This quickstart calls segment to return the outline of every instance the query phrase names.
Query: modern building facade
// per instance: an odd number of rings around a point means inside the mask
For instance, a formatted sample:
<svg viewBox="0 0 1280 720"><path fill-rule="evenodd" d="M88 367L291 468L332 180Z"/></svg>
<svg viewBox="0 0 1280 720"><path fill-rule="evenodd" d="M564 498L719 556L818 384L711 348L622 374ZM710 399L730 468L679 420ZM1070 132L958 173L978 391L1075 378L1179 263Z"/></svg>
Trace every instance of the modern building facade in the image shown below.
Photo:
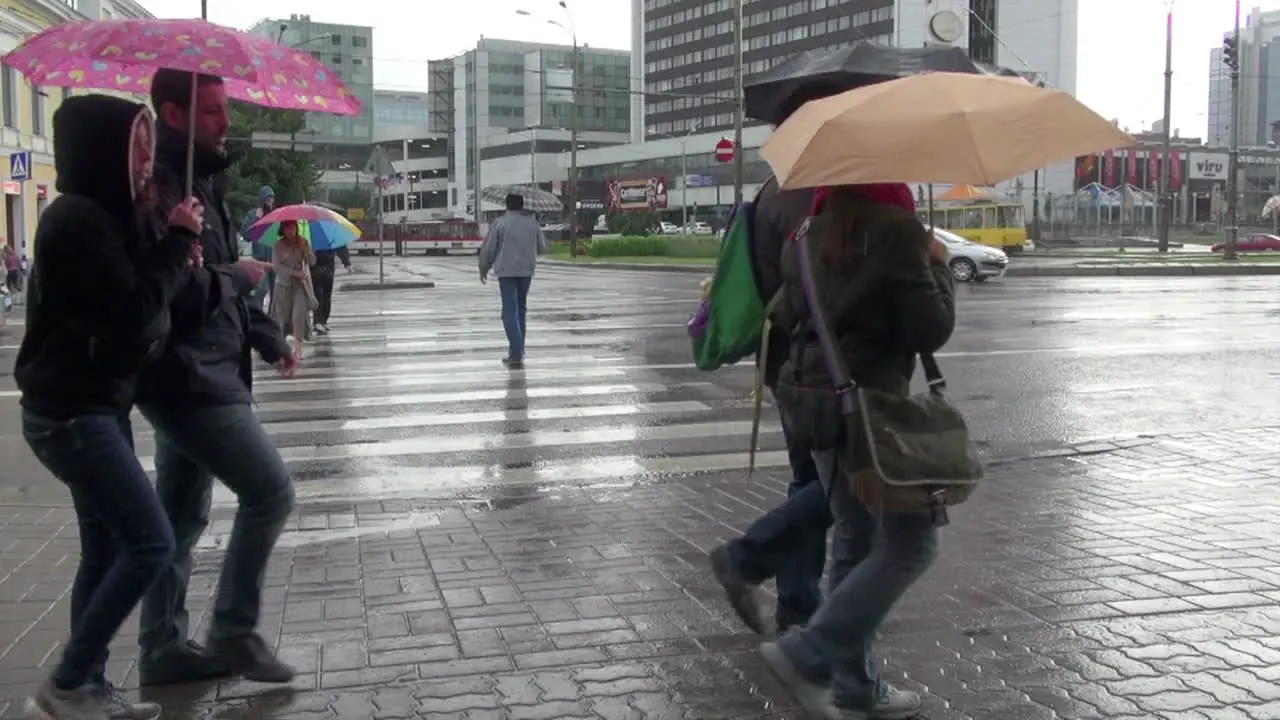
<svg viewBox="0 0 1280 720"><path fill-rule="evenodd" d="M626 143L630 132L630 54L626 51L580 47L577 61L580 65L577 81L574 77L574 52L571 46L540 44L482 38L474 50L429 63L429 130L447 138L448 212L458 217L473 215L475 188L488 185L552 181L559 172L558 156L569 151L570 128L576 123L581 147ZM433 161L413 161L404 170L418 171Z"/></svg>
<svg viewBox="0 0 1280 720"><path fill-rule="evenodd" d="M56 194L52 147L52 116L63 99L71 94L67 89L34 87L15 69L5 66L0 71L0 159L4 160L3 201L0 207L0 242L11 243L21 255L32 257L36 222L44 209ZM54 25L74 20L151 17L151 13L132 0L7 0L0 4L0 55L13 50L26 38Z"/></svg>
<svg viewBox="0 0 1280 720"><path fill-rule="evenodd" d="M322 113L307 113L306 129L312 134L312 144L317 163L323 169L336 169L346 166L360 166L367 160L374 137L373 104L373 28L365 26L334 24L313 21L309 15L296 14L284 19L264 19L255 24L249 31L270 37L285 45L307 51L337 74L363 105L361 114L352 118Z"/></svg>
<svg viewBox="0 0 1280 720"><path fill-rule="evenodd" d="M1065 92L1076 92L1078 44L1078 0L747 0L744 9L744 57L746 81L803 51L850 46L861 41L908 48L931 44L950 44L967 48L975 59L1016 69ZM731 133L734 121L734 0L632 0L633 72L632 142L657 141L657 147L675 146L668 139L699 147L699 155L709 153L718 139ZM770 171L755 151L767 133L749 132L744 137L745 180L748 187L766 180ZM1042 191L1071 192L1073 166L1068 162L1042 171L1039 182ZM688 174L698 176L697 182L732 183L730 167L713 163L695 172L696 159ZM646 152L610 148L591 155L611 155L619 171L627 170L632 158L648 157ZM1008 181L1008 188L1026 187L1028 203L1035 178L1029 176ZM680 160L676 152L650 170L666 172ZM711 196L710 188L700 187L689 197ZM668 201L676 203L683 194L677 190ZM719 198L732 197L732 192L719 191Z"/></svg>
<svg viewBox="0 0 1280 720"><path fill-rule="evenodd" d="M1240 70L1240 111L1239 142L1245 147L1260 147L1273 140L1273 127L1280 122L1280 11L1263 11L1255 7L1242 21L1241 45L1239 50ZM1231 139L1231 110L1230 69L1224 64L1222 44L1209 50L1209 85L1207 105L1209 144L1221 147L1229 146ZM1224 32L1224 41L1235 33L1233 28Z"/></svg>

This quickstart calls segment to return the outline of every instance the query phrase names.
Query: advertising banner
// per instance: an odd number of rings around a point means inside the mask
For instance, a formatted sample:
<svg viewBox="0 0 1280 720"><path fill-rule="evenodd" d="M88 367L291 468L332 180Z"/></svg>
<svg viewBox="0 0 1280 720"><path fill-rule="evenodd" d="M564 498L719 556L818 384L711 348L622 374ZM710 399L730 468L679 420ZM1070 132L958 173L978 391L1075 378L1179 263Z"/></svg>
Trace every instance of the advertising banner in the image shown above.
<svg viewBox="0 0 1280 720"><path fill-rule="evenodd" d="M663 210L668 207L668 190L665 176L643 178L612 180L608 182L608 204L612 211L644 211Z"/></svg>

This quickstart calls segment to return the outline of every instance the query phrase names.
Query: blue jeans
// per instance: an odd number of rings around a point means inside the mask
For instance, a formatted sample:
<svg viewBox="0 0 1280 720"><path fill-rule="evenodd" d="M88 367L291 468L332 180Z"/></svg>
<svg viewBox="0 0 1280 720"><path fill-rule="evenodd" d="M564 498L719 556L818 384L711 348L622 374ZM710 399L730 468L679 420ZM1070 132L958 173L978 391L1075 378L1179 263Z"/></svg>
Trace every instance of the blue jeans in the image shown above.
<svg viewBox="0 0 1280 720"><path fill-rule="evenodd" d="M292 509L294 496L291 478L282 459L248 404L172 407L149 404L139 408L156 430L156 490L176 536L176 551L173 563L147 594L142 603L139 641L144 659L157 657L189 640L186 594L192 571L192 551L209 523L213 479L216 475L238 498L238 507L219 580L209 638L218 639L238 637L253 633L259 620L263 579L269 557Z"/></svg>
<svg viewBox="0 0 1280 720"><path fill-rule="evenodd" d="M523 360L527 330L526 316L527 306L527 297L531 282L531 277L499 277L502 321L509 345L508 359L519 361Z"/></svg>
<svg viewBox="0 0 1280 720"><path fill-rule="evenodd" d="M54 676L55 685L68 690L90 683L103 683L109 644L145 593L171 562L174 551L174 535L156 494L135 455L129 416L87 415L57 422L24 410L23 415L23 436L41 463L69 488L78 520L81 557L71 591L71 633Z"/></svg>
<svg viewBox="0 0 1280 720"><path fill-rule="evenodd" d="M937 529L931 517L924 514L876 514L855 500L834 452L813 454L823 483L829 489L834 523L832 557L827 598L806 627L789 630L779 641L779 646L799 671L817 683L830 676L835 706L844 709L867 711L873 708L881 688L878 662L872 655L876 632L896 602L931 565L937 554Z"/></svg>
<svg viewBox="0 0 1280 720"><path fill-rule="evenodd" d="M807 449L794 446L784 424L792 476L787 499L752 523L741 537L729 544L729 551L744 579L753 584L758 584L771 577L776 578L779 617L791 624L803 624L817 611L822 599L819 587L826 559L826 537L832 521L827 498L811 453Z"/></svg>

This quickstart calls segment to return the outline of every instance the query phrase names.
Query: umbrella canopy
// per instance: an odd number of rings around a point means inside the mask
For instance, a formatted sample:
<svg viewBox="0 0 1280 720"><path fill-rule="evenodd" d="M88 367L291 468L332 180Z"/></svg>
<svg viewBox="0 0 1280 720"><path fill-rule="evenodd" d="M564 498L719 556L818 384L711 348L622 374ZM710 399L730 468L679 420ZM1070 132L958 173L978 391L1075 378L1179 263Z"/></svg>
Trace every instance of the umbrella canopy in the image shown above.
<svg viewBox="0 0 1280 720"><path fill-rule="evenodd" d="M785 62L751 79L744 87L745 109L748 116L774 124L779 124L806 102L865 86L926 72L953 72L975 74L996 74L1017 76L1017 72L997 68L973 61L965 49L951 46L912 48L887 47L866 42L862 42L848 47L813 50L794 56Z"/></svg>
<svg viewBox="0 0 1280 720"><path fill-rule="evenodd" d="M513 194L522 196L524 200L524 209L533 212L559 212L563 210L563 204L559 197L549 192L534 187L514 185L497 185L484 188L480 196L485 201L501 205L505 203L507 196Z"/></svg>
<svg viewBox="0 0 1280 720"><path fill-rule="evenodd" d="M297 222L299 234L308 240L314 250L320 251L333 250L349 245L361 236L361 232L354 224L331 210L316 205L301 204L281 207L262 217L249 228L246 239L272 248L280 238L280 224L289 221Z"/></svg>
<svg viewBox="0 0 1280 720"><path fill-rule="evenodd" d="M954 186L945 193L935 199L943 202L950 201L962 201L989 200L993 197L989 189L967 184L962 184Z"/></svg>
<svg viewBox="0 0 1280 720"><path fill-rule="evenodd" d="M785 189L877 182L922 182L987 185L1078 156L1136 144L1136 140L1064 92L1036 87L1021 79L949 73L928 73L866 87L807 103L778 128L760 149Z"/></svg>
<svg viewBox="0 0 1280 720"><path fill-rule="evenodd" d="M22 72L33 85L76 87L148 94L153 73L162 68L221 76L231 97L266 107L326 112L341 115L359 115L362 104L345 86L339 77L306 51L288 48L260 36L195 19L157 19L151 18L69 22L56 25L35 35L3 57L3 63Z"/></svg>

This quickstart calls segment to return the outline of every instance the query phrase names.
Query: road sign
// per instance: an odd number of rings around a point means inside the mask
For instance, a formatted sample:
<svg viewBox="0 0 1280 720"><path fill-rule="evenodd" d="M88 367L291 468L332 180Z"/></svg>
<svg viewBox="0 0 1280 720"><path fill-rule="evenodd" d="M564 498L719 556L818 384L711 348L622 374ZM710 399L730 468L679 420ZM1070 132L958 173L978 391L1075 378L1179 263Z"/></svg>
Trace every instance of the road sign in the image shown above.
<svg viewBox="0 0 1280 720"><path fill-rule="evenodd" d="M31 152L26 151L12 153L10 156L10 169L9 176L11 180L18 181L26 180L30 179L31 163Z"/></svg>
<svg viewBox="0 0 1280 720"><path fill-rule="evenodd" d="M728 138L722 138L717 143L715 147L714 154L716 160L722 163L730 162L734 159L735 151L735 146L733 141Z"/></svg>

